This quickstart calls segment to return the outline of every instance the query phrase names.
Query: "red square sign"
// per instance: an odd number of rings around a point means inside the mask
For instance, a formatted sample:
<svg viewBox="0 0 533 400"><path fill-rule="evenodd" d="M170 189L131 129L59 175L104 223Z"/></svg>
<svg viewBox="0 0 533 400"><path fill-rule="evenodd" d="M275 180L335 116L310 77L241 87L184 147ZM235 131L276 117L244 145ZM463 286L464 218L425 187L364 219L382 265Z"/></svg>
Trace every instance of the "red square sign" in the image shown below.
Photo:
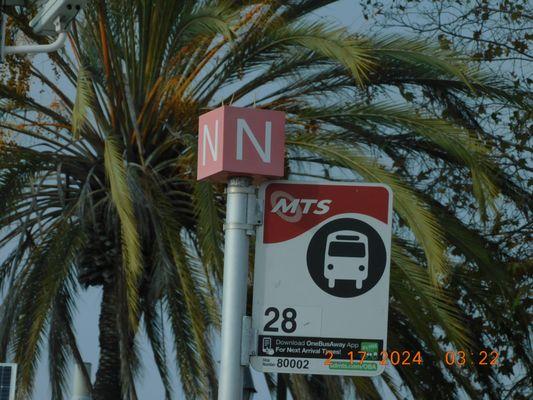
<svg viewBox="0 0 533 400"><path fill-rule="evenodd" d="M285 121L285 116L283 112L250 108L242 108L227 106L223 106L200 116L199 121L197 179L202 180L208 178L219 181L224 181L230 176L251 176L257 179L268 177L281 177L284 173L284 161L285 139L284 131Z"/></svg>

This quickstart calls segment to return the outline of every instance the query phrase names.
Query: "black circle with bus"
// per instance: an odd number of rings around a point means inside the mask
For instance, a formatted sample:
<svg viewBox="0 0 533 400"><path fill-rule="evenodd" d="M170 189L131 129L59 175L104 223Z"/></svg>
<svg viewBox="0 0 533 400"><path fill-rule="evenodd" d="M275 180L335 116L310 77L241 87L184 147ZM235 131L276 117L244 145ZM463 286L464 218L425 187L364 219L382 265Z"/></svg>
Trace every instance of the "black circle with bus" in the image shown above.
<svg viewBox="0 0 533 400"><path fill-rule="evenodd" d="M309 273L313 280L322 290L331 295L343 298L357 297L371 290L380 280L385 270L387 259L386 249L382 238L372 226L360 220L352 218L339 218L325 224L314 234L309 244L307 252L307 264Z"/></svg>

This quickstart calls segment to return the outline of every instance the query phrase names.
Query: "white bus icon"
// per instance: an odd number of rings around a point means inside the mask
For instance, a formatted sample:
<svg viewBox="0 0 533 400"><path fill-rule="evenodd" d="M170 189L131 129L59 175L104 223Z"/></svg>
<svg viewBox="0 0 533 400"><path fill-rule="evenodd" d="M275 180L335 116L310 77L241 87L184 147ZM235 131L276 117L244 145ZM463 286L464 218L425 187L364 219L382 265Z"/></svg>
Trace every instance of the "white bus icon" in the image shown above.
<svg viewBox="0 0 533 400"><path fill-rule="evenodd" d="M328 282L329 288L334 288L336 280L356 280L356 289L361 289L363 281L368 278L368 240L367 236L356 231L344 230L346 231L339 231L329 234L327 238L324 266L324 275Z"/></svg>

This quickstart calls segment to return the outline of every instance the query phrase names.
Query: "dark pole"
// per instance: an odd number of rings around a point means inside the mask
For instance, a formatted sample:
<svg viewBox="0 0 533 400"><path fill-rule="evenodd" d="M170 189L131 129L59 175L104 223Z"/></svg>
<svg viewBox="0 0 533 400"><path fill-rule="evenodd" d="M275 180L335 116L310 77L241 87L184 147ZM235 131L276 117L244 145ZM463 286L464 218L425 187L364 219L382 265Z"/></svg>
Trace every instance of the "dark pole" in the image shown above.
<svg viewBox="0 0 533 400"><path fill-rule="evenodd" d="M287 374L283 374L279 373L277 375L277 393L276 400L287 400Z"/></svg>

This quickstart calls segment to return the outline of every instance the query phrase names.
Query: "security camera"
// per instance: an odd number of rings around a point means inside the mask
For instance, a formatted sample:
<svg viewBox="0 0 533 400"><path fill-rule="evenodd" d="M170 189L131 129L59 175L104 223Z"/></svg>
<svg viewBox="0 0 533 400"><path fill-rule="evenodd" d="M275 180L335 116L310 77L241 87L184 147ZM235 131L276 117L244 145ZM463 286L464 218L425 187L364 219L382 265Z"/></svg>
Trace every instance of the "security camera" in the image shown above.
<svg viewBox="0 0 533 400"><path fill-rule="evenodd" d="M64 47L67 37L67 27L86 4L88 0L0 0L0 63L2 63L4 56L14 54L28 54L49 53L57 51ZM45 35L57 35L56 40L52 43L40 45L36 44L13 46L5 46L5 36L6 16L1 14L4 10L4 6L19 6L26 7L34 3L37 7L37 14L30 22L30 26L36 34Z"/></svg>
<svg viewBox="0 0 533 400"><path fill-rule="evenodd" d="M54 35L57 31L57 23L60 23L62 27L67 27L85 5L88 0L36 0L38 11L37 15L28 23L35 33L43 35Z"/></svg>

